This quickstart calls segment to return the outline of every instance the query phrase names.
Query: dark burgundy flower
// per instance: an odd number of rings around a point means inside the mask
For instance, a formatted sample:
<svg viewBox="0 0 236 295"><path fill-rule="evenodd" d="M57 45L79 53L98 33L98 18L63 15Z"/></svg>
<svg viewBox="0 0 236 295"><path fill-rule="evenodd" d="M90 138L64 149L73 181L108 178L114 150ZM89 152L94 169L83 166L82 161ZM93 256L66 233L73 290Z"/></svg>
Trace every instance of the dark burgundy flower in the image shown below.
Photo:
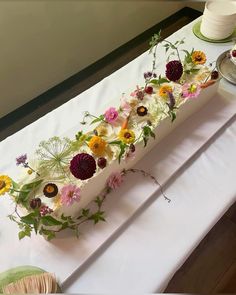
<svg viewBox="0 0 236 295"><path fill-rule="evenodd" d="M31 199L30 203L30 207L33 209L40 208L41 204L41 199L39 198L34 198L32 199Z"/></svg>
<svg viewBox="0 0 236 295"><path fill-rule="evenodd" d="M96 162L94 158L90 155L86 153L80 153L73 157L73 158L70 163L70 170L71 172L74 176L75 177L79 179L84 180L88 179L92 177L96 170Z"/></svg>
<svg viewBox="0 0 236 295"><path fill-rule="evenodd" d="M174 81L174 82L180 79L183 73L183 67L180 61L176 60L172 61L170 61L166 66L166 76L170 81Z"/></svg>
<svg viewBox="0 0 236 295"><path fill-rule="evenodd" d="M232 57L236 57L236 50L233 50L231 53Z"/></svg>
<svg viewBox="0 0 236 295"><path fill-rule="evenodd" d="M219 75L218 71L213 71L211 74L211 79L213 80L217 80L219 76Z"/></svg>
<svg viewBox="0 0 236 295"><path fill-rule="evenodd" d="M146 79L150 79L152 76L152 72L149 71L144 73L144 78Z"/></svg>
<svg viewBox="0 0 236 295"><path fill-rule="evenodd" d="M153 87L149 86L145 88L145 92L148 94L152 94L153 92Z"/></svg>
<svg viewBox="0 0 236 295"><path fill-rule="evenodd" d="M47 183L49 184L46 184L43 190L44 195L49 198L51 198L55 197L58 193L58 188L56 184L52 183Z"/></svg>
<svg viewBox="0 0 236 295"><path fill-rule="evenodd" d="M104 169L106 167L107 163L107 162L106 158L102 157L100 157L99 159L98 157L97 164L101 169Z"/></svg>

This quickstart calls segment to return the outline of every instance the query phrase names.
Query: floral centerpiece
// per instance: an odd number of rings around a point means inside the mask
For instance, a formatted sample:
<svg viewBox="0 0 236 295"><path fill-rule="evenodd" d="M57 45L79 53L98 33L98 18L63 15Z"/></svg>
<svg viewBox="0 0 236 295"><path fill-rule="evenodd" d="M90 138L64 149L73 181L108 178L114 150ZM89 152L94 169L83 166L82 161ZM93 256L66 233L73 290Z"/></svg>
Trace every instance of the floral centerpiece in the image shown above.
<svg viewBox="0 0 236 295"><path fill-rule="evenodd" d="M30 160L26 154L20 156L16 159L16 163L23 171L17 182L7 175L0 175L0 195L9 194L15 204L15 211L8 217L19 226L19 239L31 236L32 232L45 236L49 240L55 237L56 233L66 229L72 229L78 237L80 224L91 221L96 224L100 221L105 221L105 213L101 208L108 194L119 187L128 173L140 173L151 178L161 189L163 196L168 200L156 178L144 171L132 168L111 170L110 167L126 167L126 163L132 162L136 155L137 146L142 146L143 150L158 134L157 127L164 119L168 118L173 122L178 114L178 108L188 100L196 99L203 89L215 83L218 78L218 73L206 66L206 56L204 52L192 49L191 52L179 48L184 45L184 40L176 41L174 44L167 40L162 40L160 33L153 36L150 43L150 53L154 56L151 70L144 73L144 84L133 90L130 94L121 96L120 108L111 107L105 110L103 114L96 116L86 111L81 125L90 124L91 130L86 133L82 130L78 131L74 139L54 137L40 143L35 153ZM87 206L86 188L91 185L89 181L96 177L105 178L103 190L93 197L96 207L92 209ZM165 76L156 75L156 64L157 46L160 42L169 54L167 59ZM180 52L184 53L184 59L180 60ZM115 162L119 166L114 166Z"/></svg>

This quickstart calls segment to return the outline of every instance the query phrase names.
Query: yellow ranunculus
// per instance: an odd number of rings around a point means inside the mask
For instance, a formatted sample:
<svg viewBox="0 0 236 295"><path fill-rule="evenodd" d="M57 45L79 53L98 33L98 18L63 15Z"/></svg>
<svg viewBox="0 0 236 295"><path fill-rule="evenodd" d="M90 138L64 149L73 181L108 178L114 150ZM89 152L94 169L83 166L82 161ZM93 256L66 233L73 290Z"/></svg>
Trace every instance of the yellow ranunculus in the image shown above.
<svg viewBox="0 0 236 295"><path fill-rule="evenodd" d="M200 51L194 51L192 54L192 60L194 64L205 64L206 60L206 56L204 52Z"/></svg>
<svg viewBox="0 0 236 295"><path fill-rule="evenodd" d="M170 96L168 96L168 92L172 92L173 91L171 86L167 85L164 85L160 87L159 90L159 94L162 98L166 99Z"/></svg>
<svg viewBox="0 0 236 295"><path fill-rule="evenodd" d="M91 150L96 156L100 156L104 154L105 150L107 144L105 140L104 140L99 136L93 136L89 141L88 145Z"/></svg>

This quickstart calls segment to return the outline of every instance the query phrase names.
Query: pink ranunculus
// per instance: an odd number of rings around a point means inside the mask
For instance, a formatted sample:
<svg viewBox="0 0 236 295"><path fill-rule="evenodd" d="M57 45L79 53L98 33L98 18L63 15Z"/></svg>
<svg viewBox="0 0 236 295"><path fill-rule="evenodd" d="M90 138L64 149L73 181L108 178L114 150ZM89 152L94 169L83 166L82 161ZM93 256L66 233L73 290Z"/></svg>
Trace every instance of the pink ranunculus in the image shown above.
<svg viewBox="0 0 236 295"><path fill-rule="evenodd" d="M69 185L66 185L62 188L60 193L61 195L61 203L64 205L68 206L72 205L75 201L79 203L81 191L80 188L75 185L71 184L67 184Z"/></svg>
<svg viewBox="0 0 236 295"><path fill-rule="evenodd" d="M111 174L107 180L107 186L112 189L114 190L115 189L119 187L120 187L120 186L123 182L123 176L121 172L115 172L111 173Z"/></svg>
<svg viewBox="0 0 236 295"><path fill-rule="evenodd" d="M191 83L185 83L182 87L182 93L184 98L195 98L200 94L201 88L199 84Z"/></svg>
<svg viewBox="0 0 236 295"><path fill-rule="evenodd" d="M105 112L104 117L105 115L105 120L109 123L113 123L117 120L118 116L118 112L117 111L114 107L111 107Z"/></svg>
<svg viewBox="0 0 236 295"><path fill-rule="evenodd" d="M121 102L121 106L120 106L122 113L125 117L128 117L132 109L132 108L128 102L123 98L122 98Z"/></svg>

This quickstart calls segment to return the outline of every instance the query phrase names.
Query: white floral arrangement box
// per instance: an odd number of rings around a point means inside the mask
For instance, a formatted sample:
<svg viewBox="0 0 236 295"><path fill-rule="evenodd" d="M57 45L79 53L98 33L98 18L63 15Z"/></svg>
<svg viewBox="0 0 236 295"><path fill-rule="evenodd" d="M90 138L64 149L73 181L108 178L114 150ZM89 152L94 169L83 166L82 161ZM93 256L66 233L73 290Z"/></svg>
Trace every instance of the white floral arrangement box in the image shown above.
<svg viewBox="0 0 236 295"><path fill-rule="evenodd" d="M49 240L56 237L56 233L65 230L73 230L78 237L80 225L86 222L98 223L105 220L105 213L101 208L110 192L121 185L125 176L129 173L140 173L144 176L150 177L160 187L159 181L147 172L142 170L134 169L133 166L164 137L188 117L202 107L216 93L218 85L218 72L206 65L206 55L202 52L194 49L190 52L183 49L185 56L183 60L180 59L180 49L184 43L183 39L174 43L161 39L160 33L153 35L150 45L150 52L153 56L152 69L144 74L144 84L139 86L129 94L122 95L119 108L111 106L98 117L86 112L82 124L90 124L90 131L86 133L80 129L73 139L54 137L41 142L33 155L29 159L26 154L19 156L16 160L16 164L22 170L17 181L4 174L0 176L0 195L9 194L15 204L15 213L8 216L19 228L19 239L31 236L33 232L42 235ZM156 75L156 64L157 46L160 42L169 54L167 61L165 76ZM169 200L162 191L164 197ZM174 59L169 61L170 56ZM95 205L90 207L91 202Z"/></svg>

